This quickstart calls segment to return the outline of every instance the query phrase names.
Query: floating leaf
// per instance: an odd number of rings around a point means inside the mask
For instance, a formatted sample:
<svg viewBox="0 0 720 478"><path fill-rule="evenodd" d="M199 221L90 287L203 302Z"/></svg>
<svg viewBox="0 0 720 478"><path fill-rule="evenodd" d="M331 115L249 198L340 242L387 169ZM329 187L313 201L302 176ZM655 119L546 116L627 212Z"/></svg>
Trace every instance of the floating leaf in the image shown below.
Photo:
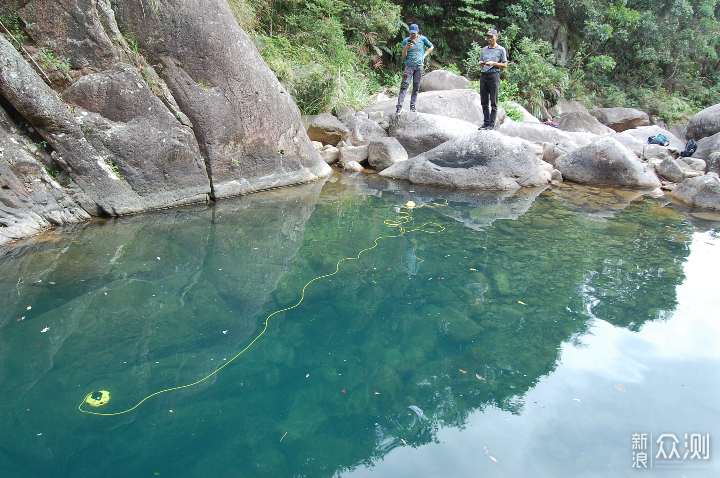
<svg viewBox="0 0 720 478"><path fill-rule="evenodd" d="M489 456L489 458L493 461L497 463L497 458L496 460L493 456Z"/></svg>
<svg viewBox="0 0 720 478"><path fill-rule="evenodd" d="M545 406L538 402L535 402L537 405L543 408L545 408Z"/></svg>
<svg viewBox="0 0 720 478"><path fill-rule="evenodd" d="M527 305L527 304L521 301L518 301L519 304L523 305Z"/></svg>
<svg viewBox="0 0 720 478"><path fill-rule="evenodd" d="M460 372L464 374L468 374L467 373L465 370L459 369Z"/></svg>
<svg viewBox="0 0 720 478"><path fill-rule="evenodd" d="M484 381L486 381L486 379L478 374L476 374L476 376L479 380Z"/></svg>

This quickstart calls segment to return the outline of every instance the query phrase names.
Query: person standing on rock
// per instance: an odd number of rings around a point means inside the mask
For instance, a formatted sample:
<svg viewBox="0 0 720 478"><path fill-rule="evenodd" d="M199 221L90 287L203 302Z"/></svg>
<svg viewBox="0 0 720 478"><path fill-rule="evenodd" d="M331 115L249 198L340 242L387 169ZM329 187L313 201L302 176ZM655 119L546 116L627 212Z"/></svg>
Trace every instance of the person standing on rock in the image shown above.
<svg viewBox="0 0 720 478"><path fill-rule="evenodd" d="M420 86L424 63L425 58L434 50L434 45L424 36L419 34L419 28L417 24L410 24L409 31L410 36L403 40L403 49L402 54L405 64L398 101L396 109L396 116L401 113L405 97L411 77L413 81L413 86L410 105L410 111L416 111L416 102Z"/></svg>
<svg viewBox="0 0 720 478"><path fill-rule="evenodd" d="M478 130L493 130L497 114L500 79L499 72L501 68L507 68L507 56L506 49L497 43L498 37L498 31L495 29L490 29L486 35L488 43L481 51L480 59L478 64L482 67L480 85L481 83L481 89L480 93L484 119L484 124Z"/></svg>

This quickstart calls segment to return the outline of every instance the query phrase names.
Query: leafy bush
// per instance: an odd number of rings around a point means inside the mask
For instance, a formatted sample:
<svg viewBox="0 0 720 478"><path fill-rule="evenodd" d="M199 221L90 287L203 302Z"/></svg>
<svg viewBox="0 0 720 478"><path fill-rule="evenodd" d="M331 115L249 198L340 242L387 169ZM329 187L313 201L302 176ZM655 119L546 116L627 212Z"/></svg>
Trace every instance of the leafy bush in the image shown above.
<svg viewBox="0 0 720 478"><path fill-rule="evenodd" d="M56 57L52 49L44 47L40 47L38 51L37 57L44 68L45 69L51 71L59 71L66 79L70 80L69 74L71 67L70 60L69 58L63 59Z"/></svg>
<svg viewBox="0 0 720 478"><path fill-rule="evenodd" d="M3 34L10 43L18 50L20 50L24 42L28 40L27 36L20 26L20 19L17 12L18 8L17 2L11 4L7 4L0 7L0 21L7 28L7 32L3 31Z"/></svg>
<svg viewBox="0 0 720 478"><path fill-rule="evenodd" d="M551 63L554 59L551 45L544 41L533 41L528 38L522 38L517 44L517 50L507 71L507 82L517 85L521 104L537 117L541 116L543 110L550 107L556 103L558 99L562 98L569 84L569 74L564 68L556 67Z"/></svg>
<svg viewBox="0 0 720 478"><path fill-rule="evenodd" d="M292 84L291 93L301 111L305 114L319 114L327 110L331 102L331 97L335 89L335 82L333 77L324 75L322 71L314 70L296 79Z"/></svg>

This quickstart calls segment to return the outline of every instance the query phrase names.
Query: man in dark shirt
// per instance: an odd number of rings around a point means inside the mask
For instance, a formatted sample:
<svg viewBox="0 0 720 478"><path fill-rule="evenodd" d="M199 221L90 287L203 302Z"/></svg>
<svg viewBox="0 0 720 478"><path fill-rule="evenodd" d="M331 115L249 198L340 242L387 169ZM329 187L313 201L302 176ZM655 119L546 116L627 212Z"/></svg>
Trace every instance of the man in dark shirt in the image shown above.
<svg viewBox="0 0 720 478"><path fill-rule="evenodd" d="M418 94L423 70L424 60L434 49L433 44L425 37L419 34L419 28L417 24L411 24L409 28L410 36L403 40L403 48L402 55L405 61L405 65L396 111L396 116L401 113L405 97L411 77L413 81L413 86L410 105L410 111L416 111L416 101Z"/></svg>
<svg viewBox="0 0 720 478"><path fill-rule="evenodd" d="M497 43L498 37L498 31L495 29L490 29L486 35L488 45L482 49L479 64L482 68L481 75L481 90L480 92L484 118L484 123L480 130L493 130L497 114L497 105L499 92L500 78L499 72L500 68L507 68L507 54L505 48Z"/></svg>

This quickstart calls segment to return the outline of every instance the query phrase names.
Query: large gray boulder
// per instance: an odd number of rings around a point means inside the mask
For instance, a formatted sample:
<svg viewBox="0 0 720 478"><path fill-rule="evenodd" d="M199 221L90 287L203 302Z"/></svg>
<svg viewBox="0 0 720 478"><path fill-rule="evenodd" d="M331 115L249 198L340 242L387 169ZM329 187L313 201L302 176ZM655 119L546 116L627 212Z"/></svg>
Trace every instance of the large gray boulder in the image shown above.
<svg viewBox="0 0 720 478"><path fill-rule="evenodd" d="M60 98L36 73L4 36L0 36L0 92L17 111L34 126L35 130L47 141L54 151L54 158L64 169L72 174L73 181L94 204L110 215L128 214L143 211L158 205L146 202L124 181L112 170L112 157L104 150L98 151L88 142L82 129L66 105ZM87 205L86 210L94 209L91 205Z"/></svg>
<svg viewBox="0 0 720 478"><path fill-rule="evenodd" d="M465 121L444 116L420 113L413 113L409 112L398 116L393 115L390 120L389 132L391 136L397 138L410 157L426 152L445 142L477 131L477 125Z"/></svg>
<svg viewBox="0 0 720 478"><path fill-rule="evenodd" d="M616 140L622 144L628 149L633 152L636 156L642 158L646 146L648 146L647 141L642 141L638 139L633 136L626 133L613 133L611 134L597 137L592 141L596 141L602 138L611 138Z"/></svg>
<svg viewBox="0 0 720 478"><path fill-rule="evenodd" d="M720 175L720 152L716 152L711 154L708 158L706 162L706 173L713 172Z"/></svg>
<svg viewBox="0 0 720 478"><path fill-rule="evenodd" d="M563 155L578 149L580 147L573 141L567 140L554 143L543 143L543 161L551 165L554 165L557 158Z"/></svg>
<svg viewBox="0 0 720 478"><path fill-rule="evenodd" d="M655 167L656 173L667 180L676 183L681 183L685 178L685 171L675 159L671 158L666 158Z"/></svg>
<svg viewBox="0 0 720 478"><path fill-rule="evenodd" d="M331 172L307 137L296 105L261 58L250 39L241 30L224 0L181 0L169 3L96 0L36 0L20 2L19 16L33 45L52 49L56 58L70 58L70 72L49 71L44 77L60 92L72 85L64 98L74 109L74 114L2 37L0 80L3 96L32 123L53 149L56 162L71 176L76 197L83 197L83 208L112 215L131 213L203 200L210 194L217 198L314 180ZM135 97L126 108L120 99L110 97L120 91ZM130 48L125 38L137 40L137 48ZM110 83L94 84L102 76ZM153 153L141 157L142 150ZM129 140L137 132L134 144ZM123 121L111 119L122 115Z"/></svg>
<svg viewBox="0 0 720 478"><path fill-rule="evenodd" d="M690 206L713 209L720 209L720 182L717 173L711 172L703 176L686 179L672 191L668 195L673 198Z"/></svg>
<svg viewBox="0 0 720 478"><path fill-rule="evenodd" d="M525 108L519 103L514 101L508 101L507 104L508 106L518 112L522 115L522 122L532 123L537 124L541 124L541 121L532 114Z"/></svg>
<svg viewBox="0 0 720 478"><path fill-rule="evenodd" d="M368 161L371 167L378 171L383 171L394 164L408 159L408 154L399 141L393 137L388 137L375 140L369 143L368 148Z"/></svg>
<svg viewBox="0 0 720 478"><path fill-rule="evenodd" d="M187 203L200 202L205 199L211 188L206 168L191 128L180 123L146 85L135 67L118 62L112 69L83 76L63 92L62 99L73 108L76 120L85 131L93 131L86 138L96 151L107 150L119 176L151 207L163 207Z"/></svg>
<svg viewBox="0 0 720 478"><path fill-rule="evenodd" d="M211 175L212 189L214 197L226 197L275 187L312 181L331 173L331 169L322 159L307 136L296 104L264 61L252 41L240 28L226 0L178 0L171 2L155 2L150 13L146 2L119 0L114 10L121 31L133 32L139 48L144 53L150 64L155 65L182 110L192 122L196 138Z"/></svg>
<svg viewBox="0 0 720 478"><path fill-rule="evenodd" d="M662 186L654 172L641 163L639 159L619 142L611 138L603 138L603 139L557 158L555 162L555 168L561 171L566 180L584 184L602 184L609 185L656 188Z"/></svg>
<svg viewBox="0 0 720 478"><path fill-rule="evenodd" d="M476 131L443 144L414 158L393 165L380 173L381 176L407 180L413 183L460 189L511 190L526 187L546 185L548 181L537 161L533 150L527 142L516 138L510 138L494 131Z"/></svg>
<svg viewBox="0 0 720 478"><path fill-rule="evenodd" d="M644 126L624 131L623 133L641 141L645 144L648 144L648 138L660 134L665 135L669 141L669 147L682 151L685 149L685 142L667 130L656 125L651 125L649 126Z"/></svg>
<svg viewBox="0 0 720 478"><path fill-rule="evenodd" d="M696 152L692 156L696 158L703 159L708 159L710 155L716 152L720 152L720 133L715 133L717 134L700 139L697 143L698 146Z"/></svg>
<svg viewBox="0 0 720 478"><path fill-rule="evenodd" d="M0 127L0 245L31 236L50 226L71 224L87 220L91 216L68 196L67 192L52 178L30 150L37 148L30 144L22 144L13 137L11 132ZM5 113L0 108L0 115Z"/></svg>
<svg viewBox="0 0 720 478"><path fill-rule="evenodd" d="M385 129L376 121L369 119L363 111L359 113L343 120L343 123L347 126L351 133L347 141L355 145L366 145L374 140L387 137L388 135Z"/></svg>
<svg viewBox="0 0 720 478"><path fill-rule="evenodd" d="M632 108L615 107L611 108L597 108L590 110L590 114L597 118L599 122L609 127L617 132L621 132L630 129L642 126L648 126L650 123L648 114L642 111Z"/></svg>
<svg viewBox="0 0 720 478"><path fill-rule="evenodd" d="M351 162L362 163L368 159L369 146L367 144L358 146L341 144L338 145L339 151L339 159L338 164L341 168L346 169L347 164Z"/></svg>
<svg viewBox="0 0 720 478"><path fill-rule="evenodd" d="M588 113L587 109L582 102L563 99L560 99L554 106L550 108L549 113L553 118L561 115L561 114L574 112L581 113Z"/></svg>
<svg viewBox="0 0 720 478"><path fill-rule="evenodd" d="M609 134L615 131L602 124L593 116L588 113L582 112L568 112L562 114L558 117L554 119L558 124L560 130L569 132L584 133L589 133L598 135Z"/></svg>
<svg viewBox="0 0 720 478"><path fill-rule="evenodd" d="M704 109L693 116L687 124L686 133L686 139L693 139L698 140L720 133L720 104L717 104Z"/></svg>
<svg viewBox="0 0 720 478"><path fill-rule="evenodd" d="M446 70L435 70L422 76L420 88L419 92L448 90L461 89L466 89L471 86L471 82L467 78L455 74Z"/></svg>
<svg viewBox="0 0 720 478"><path fill-rule="evenodd" d="M336 117L328 113L323 113L314 119L308 128L307 133L309 137L312 141L317 141L325 145L327 144L335 146L341 141L346 141L350 138L351 132L347 126Z"/></svg>
<svg viewBox="0 0 720 478"><path fill-rule="evenodd" d="M416 107L418 112L423 113L449 117L469 122L482 127L484 120L480 95L474 89L461 90L432 91L419 93ZM398 99L394 98L368 107L363 110L372 118L374 113L381 112L387 118L394 114ZM496 128L504 122L506 115L504 109L500 107L496 121ZM403 114L409 112L410 93L408 93L405 100Z"/></svg>
<svg viewBox="0 0 720 478"><path fill-rule="evenodd" d="M568 141L574 141L573 136L548 125L514 121L507 119L497 130L505 135L520 138L530 142L536 143L541 145L546 142L553 143Z"/></svg>

